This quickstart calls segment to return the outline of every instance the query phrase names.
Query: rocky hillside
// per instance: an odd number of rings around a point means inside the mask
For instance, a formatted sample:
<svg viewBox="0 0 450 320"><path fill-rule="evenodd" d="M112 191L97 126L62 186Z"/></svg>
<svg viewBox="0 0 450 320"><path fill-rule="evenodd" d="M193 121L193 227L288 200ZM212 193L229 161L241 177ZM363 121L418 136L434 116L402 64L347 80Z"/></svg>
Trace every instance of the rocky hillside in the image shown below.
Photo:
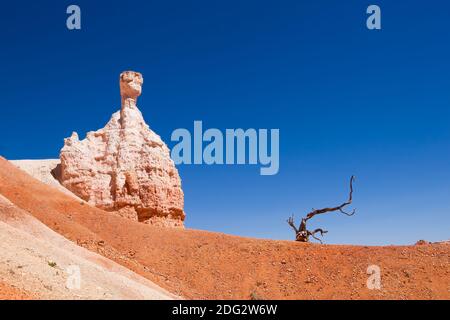
<svg viewBox="0 0 450 320"><path fill-rule="evenodd" d="M381 247L304 244L295 242L262 240L238 237L217 233L185 229L161 228L136 222L91 206L33 178L1 157L0 162L0 193L17 208L34 217L49 228L80 246L109 259L140 275L176 295L189 298L212 299L389 299L450 299L450 246L446 244L428 244L412 246L393 246ZM381 273L381 290L369 290L366 284L369 277L366 269L371 265L379 265ZM8 283L10 276L2 272L0 283ZM31 295L39 292L33 291L24 291ZM0 263L5 265L4 257Z"/></svg>

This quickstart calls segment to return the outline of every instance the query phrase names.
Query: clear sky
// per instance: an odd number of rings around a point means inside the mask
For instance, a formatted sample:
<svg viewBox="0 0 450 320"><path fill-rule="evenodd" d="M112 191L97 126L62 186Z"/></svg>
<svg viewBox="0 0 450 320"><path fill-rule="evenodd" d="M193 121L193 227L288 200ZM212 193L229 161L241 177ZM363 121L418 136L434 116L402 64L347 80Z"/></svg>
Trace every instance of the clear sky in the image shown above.
<svg viewBox="0 0 450 320"><path fill-rule="evenodd" d="M356 174L354 203L357 213L351 218L335 212L312 219L310 228L322 227L329 230L325 243L382 244L408 244L420 239L435 241L450 238L450 3L446 1L312 1L213 0L179 1L8 1L1 4L0 34L1 96L0 155L10 159L57 158L65 137L76 131L82 136L88 131L101 128L120 106L118 74L129 69L143 73L145 82L138 104L148 124L171 146L170 135L175 128L192 128L194 120L202 120L204 128L280 128L280 172L274 176L260 176L258 166L178 166L183 183L188 227L246 236L279 239L292 239L294 235L285 220L293 213L299 218L314 208L339 204L347 198L349 175ZM369 31L366 27L366 7L371 4L380 5L382 12L382 31ZM66 7L71 4L80 5L82 14L82 30L70 32L66 27Z"/></svg>

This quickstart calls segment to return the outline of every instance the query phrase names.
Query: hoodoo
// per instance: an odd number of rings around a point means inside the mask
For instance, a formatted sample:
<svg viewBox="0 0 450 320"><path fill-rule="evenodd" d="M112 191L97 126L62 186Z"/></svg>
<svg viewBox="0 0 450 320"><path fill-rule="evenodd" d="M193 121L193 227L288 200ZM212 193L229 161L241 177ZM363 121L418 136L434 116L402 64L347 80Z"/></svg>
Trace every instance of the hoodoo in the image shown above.
<svg viewBox="0 0 450 320"><path fill-rule="evenodd" d="M178 172L170 156L170 150L157 134L150 129L137 106L137 99L140 95L142 90L143 78L139 72L127 71L120 74L120 90L122 102L121 109L113 115L104 128L94 132L89 132L84 140L79 140L77 133L73 133L71 137L66 139L60 154L61 166L61 183L68 189L89 203L107 211L116 211L121 215L137 221L160 226L183 227L183 222L185 218L184 208L184 197Z"/></svg>

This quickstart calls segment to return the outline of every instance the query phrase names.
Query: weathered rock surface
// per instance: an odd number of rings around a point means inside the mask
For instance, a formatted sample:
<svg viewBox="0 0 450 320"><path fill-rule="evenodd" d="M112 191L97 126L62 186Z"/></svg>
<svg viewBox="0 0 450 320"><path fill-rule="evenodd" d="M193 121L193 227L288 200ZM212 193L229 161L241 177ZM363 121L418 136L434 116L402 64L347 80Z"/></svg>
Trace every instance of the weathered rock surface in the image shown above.
<svg viewBox="0 0 450 320"><path fill-rule="evenodd" d="M83 201L74 194L60 184L60 159L40 159L38 160L10 160L11 163L31 176L46 184L51 186L80 201Z"/></svg>
<svg viewBox="0 0 450 320"><path fill-rule="evenodd" d="M66 139L60 154L61 164L61 183L68 189L89 203L105 210L118 212L123 216L146 223L163 226L182 227L185 216L183 208L184 204L184 197L178 172L171 158L169 149L159 136L153 132L145 122L141 113L137 107L136 102L141 93L143 79L140 73L128 71L120 74L120 89L122 100L121 110L113 114L110 120L103 129L87 133L86 139L80 141L76 132Z"/></svg>

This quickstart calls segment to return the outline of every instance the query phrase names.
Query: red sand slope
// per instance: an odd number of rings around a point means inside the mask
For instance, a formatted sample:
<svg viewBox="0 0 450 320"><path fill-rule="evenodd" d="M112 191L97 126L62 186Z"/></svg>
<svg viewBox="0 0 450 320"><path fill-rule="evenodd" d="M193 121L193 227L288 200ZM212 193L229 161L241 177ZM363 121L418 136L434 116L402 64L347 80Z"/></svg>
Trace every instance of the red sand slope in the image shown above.
<svg viewBox="0 0 450 320"><path fill-rule="evenodd" d="M303 299L450 299L450 245L440 244L417 246L400 246L378 247L305 244L286 241L274 241L253 239L195 230L162 229L130 221L81 203L53 188L43 184L17 169L4 159L0 157L0 193L19 207L27 211L57 232L80 245L105 256L133 270L175 294L190 298L246 299L250 298ZM366 286L368 266L374 264L380 266L382 271L382 290L369 290Z"/></svg>
<svg viewBox="0 0 450 320"><path fill-rule="evenodd" d="M0 300L33 300L37 299L37 295L29 293L2 282L0 282Z"/></svg>

